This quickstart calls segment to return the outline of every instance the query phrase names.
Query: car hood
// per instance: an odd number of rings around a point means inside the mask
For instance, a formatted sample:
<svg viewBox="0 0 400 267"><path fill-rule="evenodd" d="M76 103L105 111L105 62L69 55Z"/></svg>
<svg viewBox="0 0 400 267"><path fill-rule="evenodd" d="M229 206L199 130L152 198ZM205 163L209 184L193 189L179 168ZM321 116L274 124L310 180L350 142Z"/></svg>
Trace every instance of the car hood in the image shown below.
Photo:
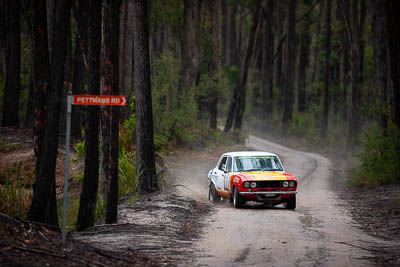
<svg viewBox="0 0 400 267"><path fill-rule="evenodd" d="M248 172L246 173L241 173L240 175L244 180L249 181L256 181L275 180L296 180L295 177L290 174L281 172Z"/></svg>

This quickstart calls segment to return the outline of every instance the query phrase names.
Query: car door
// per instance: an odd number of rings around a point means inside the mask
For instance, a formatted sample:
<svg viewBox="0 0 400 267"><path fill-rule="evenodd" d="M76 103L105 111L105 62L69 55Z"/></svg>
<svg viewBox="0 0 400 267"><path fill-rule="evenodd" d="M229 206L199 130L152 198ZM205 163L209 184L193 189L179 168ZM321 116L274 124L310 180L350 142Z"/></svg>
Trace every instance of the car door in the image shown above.
<svg viewBox="0 0 400 267"><path fill-rule="evenodd" d="M214 174L216 178L216 184L217 190L224 190L224 184L225 170L228 156L224 156L220 161L216 169Z"/></svg>
<svg viewBox="0 0 400 267"><path fill-rule="evenodd" d="M228 157L224 174L224 191L228 192L228 188L230 188L230 177L232 170L232 157Z"/></svg>

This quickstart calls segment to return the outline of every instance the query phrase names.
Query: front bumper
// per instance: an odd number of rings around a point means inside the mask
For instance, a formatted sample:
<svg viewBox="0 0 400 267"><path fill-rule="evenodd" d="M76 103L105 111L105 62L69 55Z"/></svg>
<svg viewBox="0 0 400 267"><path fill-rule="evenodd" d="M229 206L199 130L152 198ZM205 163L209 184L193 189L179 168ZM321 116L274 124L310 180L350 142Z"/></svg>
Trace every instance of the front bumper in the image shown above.
<svg viewBox="0 0 400 267"><path fill-rule="evenodd" d="M297 191L262 191L250 192L246 191L248 192L238 192L242 195L276 195L282 195L297 194Z"/></svg>

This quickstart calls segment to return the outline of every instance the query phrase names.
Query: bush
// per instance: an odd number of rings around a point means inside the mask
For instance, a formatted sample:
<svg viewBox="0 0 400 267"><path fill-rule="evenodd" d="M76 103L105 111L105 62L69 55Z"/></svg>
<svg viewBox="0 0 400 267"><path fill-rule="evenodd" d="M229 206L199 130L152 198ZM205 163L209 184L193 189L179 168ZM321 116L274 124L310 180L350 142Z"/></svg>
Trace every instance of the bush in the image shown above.
<svg viewBox="0 0 400 267"><path fill-rule="evenodd" d="M361 164L356 168L350 171L350 184L354 186L366 185L375 186L400 182L400 131L392 123L388 128L386 136L385 136L380 128L376 125L371 126L361 137L361 152L357 156Z"/></svg>

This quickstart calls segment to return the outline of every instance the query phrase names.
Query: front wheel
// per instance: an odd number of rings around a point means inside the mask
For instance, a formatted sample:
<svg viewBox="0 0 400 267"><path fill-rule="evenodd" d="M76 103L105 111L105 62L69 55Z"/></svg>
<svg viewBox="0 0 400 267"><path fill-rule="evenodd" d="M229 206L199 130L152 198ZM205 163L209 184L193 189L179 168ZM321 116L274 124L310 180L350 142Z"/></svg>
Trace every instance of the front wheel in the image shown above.
<svg viewBox="0 0 400 267"><path fill-rule="evenodd" d="M215 188L214 184L211 184L209 187L209 191L208 200L213 203L215 203L219 202L220 198L217 193Z"/></svg>
<svg viewBox="0 0 400 267"><path fill-rule="evenodd" d="M295 210L296 208L296 197L295 195L291 197L287 200L286 204L286 208L291 210Z"/></svg>
<svg viewBox="0 0 400 267"><path fill-rule="evenodd" d="M244 202L243 198L240 194L236 187L234 187L234 191L233 204L235 208L241 208L243 206Z"/></svg>

